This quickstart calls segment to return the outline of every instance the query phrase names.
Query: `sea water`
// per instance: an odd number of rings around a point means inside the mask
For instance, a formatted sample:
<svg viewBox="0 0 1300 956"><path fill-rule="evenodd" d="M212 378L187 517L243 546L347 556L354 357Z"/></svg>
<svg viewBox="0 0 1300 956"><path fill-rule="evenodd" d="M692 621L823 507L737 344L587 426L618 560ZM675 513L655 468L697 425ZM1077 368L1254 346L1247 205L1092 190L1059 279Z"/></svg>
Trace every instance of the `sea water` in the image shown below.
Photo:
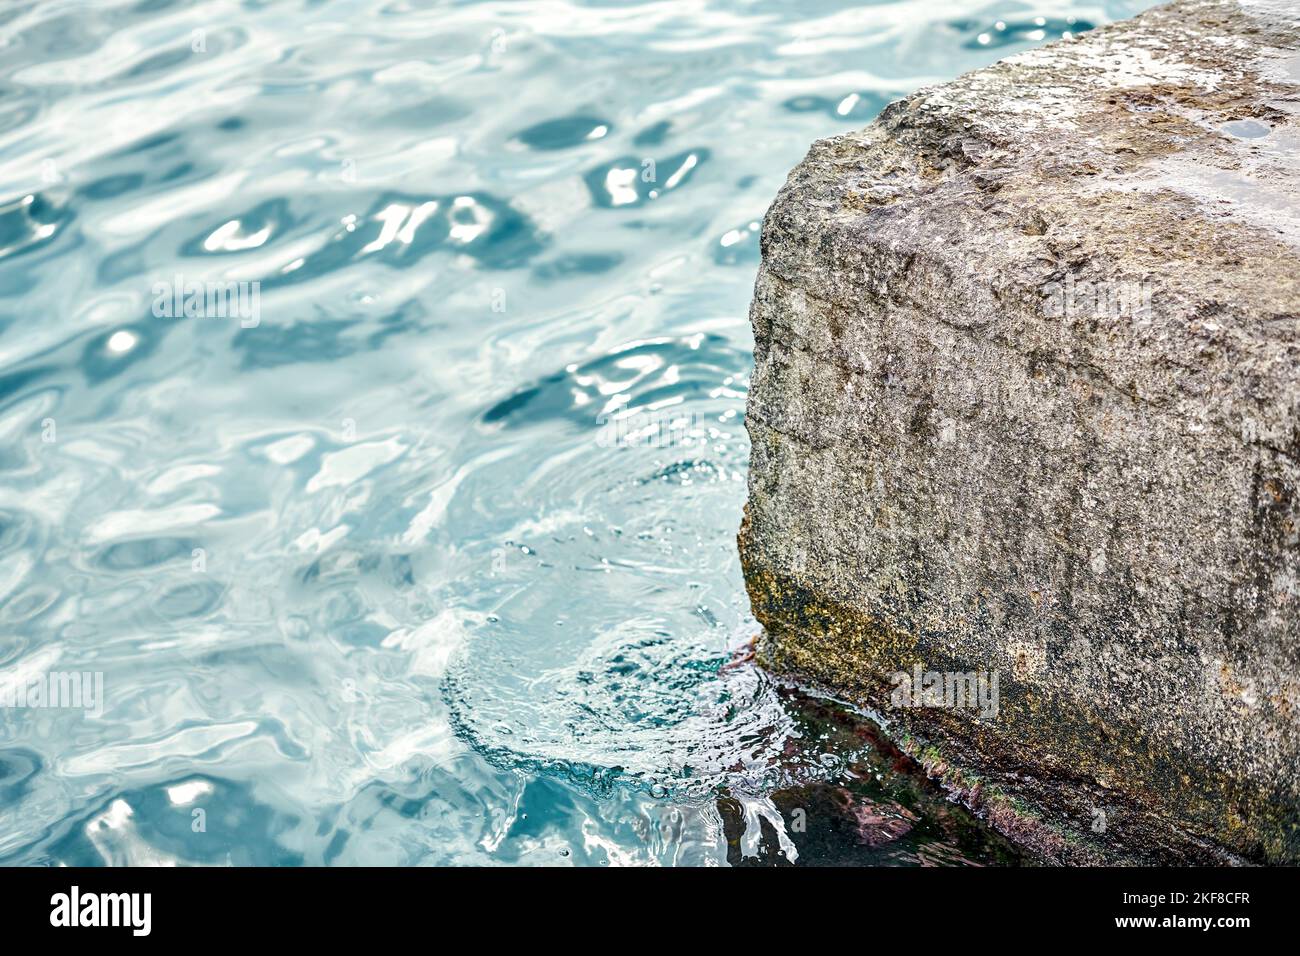
<svg viewBox="0 0 1300 956"><path fill-rule="evenodd" d="M735 554L749 452L742 418L753 343L746 317L764 210L811 140L866 125L887 102L1010 54L1136 12L1140 2L568 2L27 0L0 11L0 861L11 864L989 864L1020 858L975 815L948 799L861 716L766 676L749 658L756 633Z"/></svg>

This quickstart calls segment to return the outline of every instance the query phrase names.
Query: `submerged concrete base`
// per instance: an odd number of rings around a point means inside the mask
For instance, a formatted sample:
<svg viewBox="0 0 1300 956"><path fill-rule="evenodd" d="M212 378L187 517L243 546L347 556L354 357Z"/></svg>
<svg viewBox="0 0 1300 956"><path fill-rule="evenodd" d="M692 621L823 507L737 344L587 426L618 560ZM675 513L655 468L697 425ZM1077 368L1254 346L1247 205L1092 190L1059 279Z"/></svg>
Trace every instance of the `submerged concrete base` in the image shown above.
<svg viewBox="0 0 1300 956"><path fill-rule="evenodd" d="M1300 11L1291 3L1210 0L1169 4L1129 21L1024 54L893 104L866 130L818 142L789 178L763 222L763 259L752 304L756 365L746 418L753 445L741 554L766 664L875 710L908 748L1006 834L1062 863L1122 860L1300 862L1300 224ZM950 672L997 680L996 714L956 695L908 698Z"/></svg>

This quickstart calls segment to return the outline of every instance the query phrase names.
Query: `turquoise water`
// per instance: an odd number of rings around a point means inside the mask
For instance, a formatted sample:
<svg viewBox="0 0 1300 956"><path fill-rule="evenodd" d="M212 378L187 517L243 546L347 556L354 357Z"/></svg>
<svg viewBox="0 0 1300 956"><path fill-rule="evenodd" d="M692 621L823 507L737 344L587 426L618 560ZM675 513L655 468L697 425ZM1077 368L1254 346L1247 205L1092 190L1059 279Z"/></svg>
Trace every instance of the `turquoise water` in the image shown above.
<svg viewBox="0 0 1300 956"><path fill-rule="evenodd" d="M755 631L734 552L748 457L742 415L752 342L746 318L762 211L812 139L865 125L889 100L1037 43L1132 13L1143 4L908 3L230 2L9 2L0 23L0 686L74 674L82 704L0 707L0 862L12 864L468 864L1010 863L1019 857L880 740L869 722L774 682L745 657Z"/></svg>

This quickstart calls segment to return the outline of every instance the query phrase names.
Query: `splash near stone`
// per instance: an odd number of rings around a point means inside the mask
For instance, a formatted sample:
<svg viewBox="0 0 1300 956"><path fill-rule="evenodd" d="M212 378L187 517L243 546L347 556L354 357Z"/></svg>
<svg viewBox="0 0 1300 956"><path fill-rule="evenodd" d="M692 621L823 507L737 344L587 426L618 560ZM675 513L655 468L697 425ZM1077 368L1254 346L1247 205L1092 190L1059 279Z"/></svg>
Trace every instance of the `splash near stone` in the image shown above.
<svg viewBox="0 0 1300 956"><path fill-rule="evenodd" d="M817 142L790 175L763 222L762 262L751 305L756 364L746 416L752 447L748 503L738 542L753 610L765 629L759 657L772 670L824 687L877 713L908 750L1002 831L1053 862L1300 862L1300 618L1297 614L1300 362L1300 11L1286 2L1183 1L1004 61L894 103L867 129ZM992 720L965 706L893 706L894 674L997 673L1000 703Z"/></svg>

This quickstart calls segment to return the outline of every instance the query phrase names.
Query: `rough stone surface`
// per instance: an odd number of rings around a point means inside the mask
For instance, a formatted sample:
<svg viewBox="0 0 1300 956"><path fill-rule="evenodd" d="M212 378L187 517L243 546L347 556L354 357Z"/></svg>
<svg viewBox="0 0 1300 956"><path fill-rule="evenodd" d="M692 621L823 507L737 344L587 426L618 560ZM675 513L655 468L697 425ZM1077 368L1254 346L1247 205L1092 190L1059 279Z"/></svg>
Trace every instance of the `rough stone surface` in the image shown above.
<svg viewBox="0 0 1300 956"><path fill-rule="evenodd" d="M1053 861L1300 862L1300 421L1300 10L1292 2L1184 1L1002 62L893 104L867 129L814 143L767 213L752 309L756 363L746 419L753 445L741 554L766 664L871 708L937 778L1009 834ZM996 672L1001 700L996 718L962 708L893 706L896 671Z"/></svg>

